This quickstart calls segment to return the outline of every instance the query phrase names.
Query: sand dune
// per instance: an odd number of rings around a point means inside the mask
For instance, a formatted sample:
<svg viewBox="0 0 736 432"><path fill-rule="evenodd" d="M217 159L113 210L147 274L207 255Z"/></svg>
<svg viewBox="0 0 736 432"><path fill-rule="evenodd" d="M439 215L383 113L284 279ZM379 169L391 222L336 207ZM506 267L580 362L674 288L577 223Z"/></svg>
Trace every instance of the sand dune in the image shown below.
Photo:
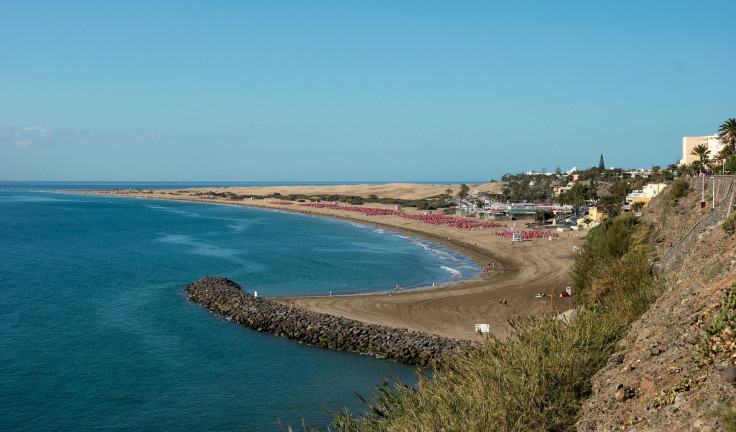
<svg viewBox="0 0 736 432"><path fill-rule="evenodd" d="M307 194L354 195L366 197L374 195L380 198L419 199L445 194L446 189L451 188L455 194L460 190L460 184L449 185L445 184L387 183L389 184L337 185L318 186L286 186L264 187L240 187L218 188L196 188L191 190L200 192L228 190L240 195L256 195L265 196L277 192L283 195L296 194ZM502 183L467 184L471 190L489 191L495 193L501 191Z"/></svg>

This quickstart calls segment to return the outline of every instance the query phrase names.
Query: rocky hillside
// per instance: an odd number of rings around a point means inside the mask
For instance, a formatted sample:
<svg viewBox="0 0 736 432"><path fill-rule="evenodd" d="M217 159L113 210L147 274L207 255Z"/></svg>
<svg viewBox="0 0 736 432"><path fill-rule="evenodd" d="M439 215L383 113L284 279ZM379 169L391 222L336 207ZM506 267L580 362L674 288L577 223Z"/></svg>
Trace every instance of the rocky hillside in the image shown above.
<svg viewBox="0 0 736 432"><path fill-rule="evenodd" d="M713 321L727 310L721 311L721 305L728 290L736 281L736 235L728 236L721 227L723 221L733 209L736 180L728 179L708 180L705 195L707 206L701 210L702 181L694 178L690 183L690 192L675 203L667 190L646 208L642 220L650 224L650 236L658 262L655 267L665 280L665 292L647 313L634 323L620 344L621 349L610 358L607 365L592 378L593 396L583 405L582 416L577 425L579 431L712 431L725 430L727 420L712 413L736 398L736 347L733 334L725 332L706 340L706 331L713 333ZM712 209L713 186L716 190L716 208Z"/></svg>

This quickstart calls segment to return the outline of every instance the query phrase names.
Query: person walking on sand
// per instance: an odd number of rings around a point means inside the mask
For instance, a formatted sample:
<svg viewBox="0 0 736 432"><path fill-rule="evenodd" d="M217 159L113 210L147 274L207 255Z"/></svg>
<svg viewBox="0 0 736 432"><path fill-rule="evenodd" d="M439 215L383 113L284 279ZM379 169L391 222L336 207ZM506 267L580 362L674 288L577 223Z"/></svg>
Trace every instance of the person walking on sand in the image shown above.
<svg viewBox="0 0 736 432"><path fill-rule="evenodd" d="M333 292L332 289L329 293L330 297L333 297Z"/></svg>

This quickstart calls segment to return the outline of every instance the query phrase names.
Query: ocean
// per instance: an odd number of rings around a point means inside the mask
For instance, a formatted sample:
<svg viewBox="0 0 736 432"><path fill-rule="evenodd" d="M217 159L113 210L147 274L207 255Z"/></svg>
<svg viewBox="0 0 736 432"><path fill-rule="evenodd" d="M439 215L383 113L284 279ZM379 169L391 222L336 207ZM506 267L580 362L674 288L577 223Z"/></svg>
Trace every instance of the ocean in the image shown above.
<svg viewBox="0 0 736 432"><path fill-rule="evenodd" d="M324 431L330 421L323 407L336 411L345 406L355 413L367 409L354 393L368 397L377 384L393 376L409 384L416 382L414 368L374 357L318 348L253 331L217 318L187 300L182 287L207 275L226 276L261 296L346 294L389 291L399 282L408 290L475 276L477 271L468 259L432 243L364 225L297 214L225 205L58 193L57 189L176 188L202 186L196 183L0 183L0 430L152 430L281 431L281 423L302 431L302 421Z"/></svg>

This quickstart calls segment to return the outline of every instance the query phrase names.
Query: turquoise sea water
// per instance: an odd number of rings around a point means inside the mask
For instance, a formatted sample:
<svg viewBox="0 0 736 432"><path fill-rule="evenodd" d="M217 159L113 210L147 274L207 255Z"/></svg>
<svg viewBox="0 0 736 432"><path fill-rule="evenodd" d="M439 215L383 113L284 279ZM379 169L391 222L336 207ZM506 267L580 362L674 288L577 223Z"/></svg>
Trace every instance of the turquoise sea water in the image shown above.
<svg viewBox="0 0 736 432"><path fill-rule="evenodd" d="M281 430L278 422L301 429L302 420L324 430L329 420L322 407L364 410L354 391L366 396L374 386L392 374L413 383L413 368L376 358L308 346L252 331L216 318L198 306L187 302L182 287L208 274L229 277L260 296L347 294L390 290L398 282L411 289L477 274L468 260L435 245L371 227L308 216L222 205L54 193L50 189L91 189L115 185L73 184L0 184L0 430L189 430L240 431Z"/></svg>

